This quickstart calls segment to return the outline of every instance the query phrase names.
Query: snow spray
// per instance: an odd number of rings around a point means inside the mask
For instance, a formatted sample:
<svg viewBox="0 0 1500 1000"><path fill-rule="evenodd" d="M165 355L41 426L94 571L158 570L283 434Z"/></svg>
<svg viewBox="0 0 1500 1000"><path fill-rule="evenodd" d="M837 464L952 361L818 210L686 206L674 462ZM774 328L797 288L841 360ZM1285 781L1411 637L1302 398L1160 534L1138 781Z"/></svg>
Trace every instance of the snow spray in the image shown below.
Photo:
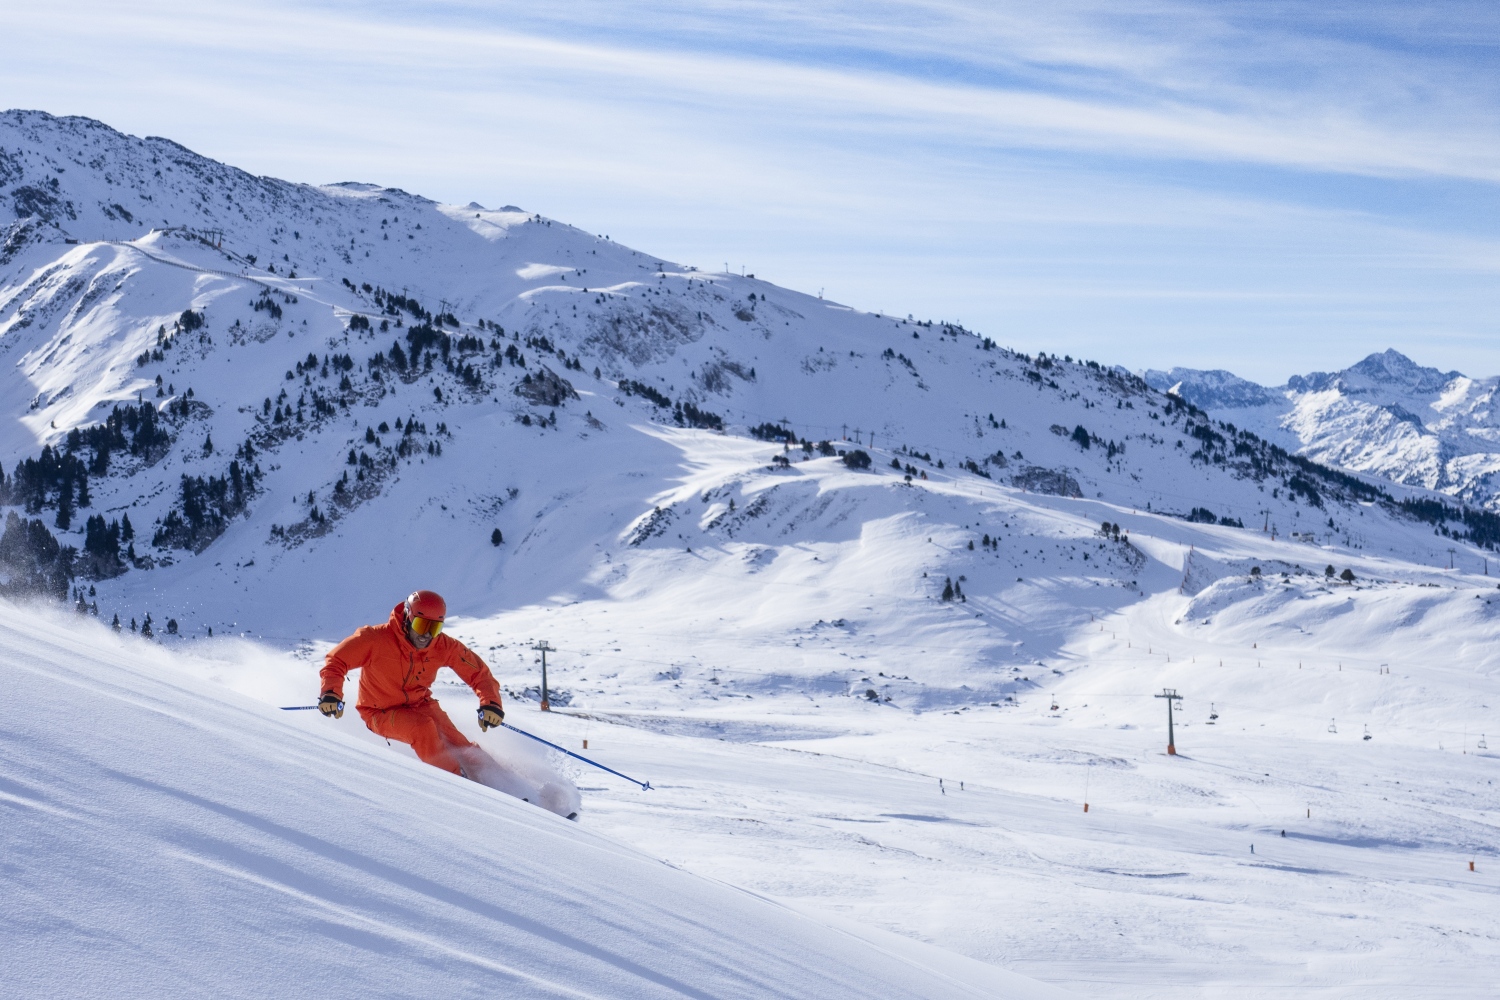
<svg viewBox="0 0 1500 1000"><path fill-rule="evenodd" d="M548 752L508 736L505 747L495 757L478 745L452 748L464 776L478 783L539 806L558 815L571 819L576 818L582 807L581 797L574 783L548 760Z"/></svg>
<svg viewBox="0 0 1500 1000"><path fill-rule="evenodd" d="M556 744L507 723L501 722L502 727L546 745L560 752L624 779L639 786L644 790L653 790L648 782L641 782L626 775L566 749Z"/></svg>

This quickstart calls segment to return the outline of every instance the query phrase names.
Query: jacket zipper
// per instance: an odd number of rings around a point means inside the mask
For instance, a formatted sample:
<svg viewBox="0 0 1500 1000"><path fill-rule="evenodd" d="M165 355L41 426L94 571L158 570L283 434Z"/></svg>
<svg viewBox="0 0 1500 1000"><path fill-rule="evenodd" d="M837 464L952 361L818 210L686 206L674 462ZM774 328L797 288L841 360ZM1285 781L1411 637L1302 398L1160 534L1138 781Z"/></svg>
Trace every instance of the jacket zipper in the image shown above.
<svg viewBox="0 0 1500 1000"><path fill-rule="evenodd" d="M414 653L409 653L409 663L408 670L403 680L403 693L404 705L410 707L410 681L415 668L414 661Z"/></svg>

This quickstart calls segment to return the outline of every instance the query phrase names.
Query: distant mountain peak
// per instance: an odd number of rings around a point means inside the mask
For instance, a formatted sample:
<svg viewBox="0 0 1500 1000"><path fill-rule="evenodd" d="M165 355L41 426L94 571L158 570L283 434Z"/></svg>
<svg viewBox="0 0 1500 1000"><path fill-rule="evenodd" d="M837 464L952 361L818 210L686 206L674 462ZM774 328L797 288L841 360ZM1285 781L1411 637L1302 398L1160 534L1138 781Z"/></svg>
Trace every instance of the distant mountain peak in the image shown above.
<svg viewBox="0 0 1500 1000"><path fill-rule="evenodd" d="M1437 392L1454 379L1463 376L1459 371L1443 372L1435 368L1421 366L1394 348L1372 354L1341 372L1312 372L1305 376L1291 376L1286 387L1294 392L1315 392L1337 387L1342 391L1356 393L1366 389L1398 390L1411 393L1428 394Z"/></svg>
<svg viewBox="0 0 1500 1000"><path fill-rule="evenodd" d="M1435 392L1454 379L1463 376L1459 371L1442 372L1435 368L1420 366L1405 355L1393 349L1371 354L1346 371L1350 374L1356 374L1377 382L1405 386L1420 392Z"/></svg>
<svg viewBox="0 0 1500 1000"><path fill-rule="evenodd" d="M1273 400L1273 394L1263 386L1240 377L1226 370L1201 370L1175 367L1167 371L1149 370L1142 376L1147 383L1160 391L1169 392L1202 409L1208 410L1233 409L1265 405Z"/></svg>

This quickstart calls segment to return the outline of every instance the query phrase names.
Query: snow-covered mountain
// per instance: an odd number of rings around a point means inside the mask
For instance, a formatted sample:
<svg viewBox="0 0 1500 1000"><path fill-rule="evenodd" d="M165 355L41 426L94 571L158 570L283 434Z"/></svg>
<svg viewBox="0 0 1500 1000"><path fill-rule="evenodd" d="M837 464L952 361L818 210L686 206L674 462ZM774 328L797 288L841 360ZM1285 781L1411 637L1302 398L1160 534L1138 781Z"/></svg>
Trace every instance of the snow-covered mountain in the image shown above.
<svg viewBox="0 0 1500 1000"><path fill-rule="evenodd" d="M108 617L174 619L184 631L244 630L289 637L358 623L417 567L479 614L564 593L599 594L647 549L721 551L755 563L751 550L782 540L825 541L851 524L888 524L913 534L943 490L981 492L989 483L1181 514L1347 537L1376 491L1275 454L1262 442L1217 426L1136 378L1091 362L1018 355L960 328L868 313L743 277L675 265L515 207L445 206L403 192L354 183L317 188L250 176L161 140L131 139L92 121L10 111L0 122L4 197L20 217L6 231L0 275L0 350L8 415L0 441L11 503L61 529ZM1029 540L954 510L952 520L994 540L993 554L1025 576ZM275 592L292 580L307 584L273 630L246 614L244 595ZM1091 561L1082 583L1130 587L1139 567L1124 548ZM844 465L839 452L870 455L870 469ZM922 596L940 596L944 578L928 573Z"/></svg>
<svg viewBox="0 0 1500 1000"><path fill-rule="evenodd" d="M1179 369L1146 371L1143 378L1155 388L1176 393L1219 419L1233 423L1293 451L1329 465L1436 492L1492 510L1500 507L1500 418L1494 397L1500 378L1476 379L1419 365L1393 349L1371 355L1345 370L1294 376L1283 386L1269 389L1226 372Z"/></svg>
<svg viewBox="0 0 1500 1000"><path fill-rule="evenodd" d="M38 705L103 683L105 662L148 620L189 672L266 706L311 700L318 653L419 585L448 596L454 633L488 657L514 710L537 705L536 640L552 641L552 715L530 714L549 736L666 777L652 794L587 785L581 824L696 871L1074 986L1109 983L1119 996L1192 943L1197 970L1172 981L1187 996L1209 982L1307 984L1297 935L1279 928L1285 897L1315 870L1353 899L1383 870L1358 845L1396 845L1402 907L1351 902L1379 940L1404 942L1385 982L1412 982L1460 965L1450 942L1475 939L1443 905L1449 877L1420 859L1484 842L1482 810L1452 828L1385 807L1319 776L1328 806L1270 868L1241 858L1247 830L1265 839L1308 808L1294 753L1347 754L1364 742L1328 717L1374 723L1383 741L1360 775L1429 774L1428 736L1467 726L1467 684L1493 689L1487 547L1500 538L1493 516L1305 458L1277 424L1258 436L1239 415L1274 406L1225 375L1209 381L1251 403L1215 420L1182 377L1160 388L1105 362L1020 354L954 325L874 314L755 280L658 259L519 206L446 205L371 184L311 186L253 177L160 139L134 139L91 121L11 111L0 117L0 203L15 213L0 237L0 452L5 511L0 580L9 593L62 592L99 620L79 624L78 655L26 689ZM267 749L279 739L363 769L348 740L401 756L348 718L337 724L308 713L250 722L249 750L310 810L321 787ZM1241 725L1195 731L1202 758L1166 760L1158 737L1164 684ZM119 700L186 716L202 702L134 678ZM1438 637L1457 646L1452 661L1375 682L1393 657L1416 662ZM1421 801L1421 817L1477 808L1460 778ZM1108 825L1085 829L1071 795L1104 781ZM360 822L423 808L418 769L411 799L383 798ZM438 692L457 720L473 711L451 679ZM1141 926L1176 883L1170 923ZM443 791L441 809L493 809ZM156 663L119 654L134 676ZM117 615L125 637L100 635Z"/></svg>

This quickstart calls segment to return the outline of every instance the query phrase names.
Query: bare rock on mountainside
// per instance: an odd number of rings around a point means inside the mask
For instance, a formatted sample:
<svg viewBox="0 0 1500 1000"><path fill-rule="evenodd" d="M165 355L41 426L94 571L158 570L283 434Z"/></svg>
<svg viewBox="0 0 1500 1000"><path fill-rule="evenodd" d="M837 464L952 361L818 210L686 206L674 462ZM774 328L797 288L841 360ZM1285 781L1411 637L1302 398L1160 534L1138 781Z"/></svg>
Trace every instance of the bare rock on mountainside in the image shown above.
<svg viewBox="0 0 1500 1000"><path fill-rule="evenodd" d="M1077 498L1083 495L1081 486L1075 478L1062 471L1035 466L1027 466L1011 477L1012 485L1030 492Z"/></svg>
<svg viewBox="0 0 1500 1000"><path fill-rule="evenodd" d="M621 303L594 320L582 346L604 359L608 370L623 370L623 365L638 367L670 357L677 345L699 341L708 329L697 306L709 303L704 292L687 289L682 298L697 300L696 306L689 310L687 301L643 304Z"/></svg>
<svg viewBox="0 0 1500 1000"><path fill-rule="evenodd" d="M567 400L580 398L571 383L558 375L545 366L541 366L538 373L525 375L515 388L516 394L538 406L555 407L563 404Z"/></svg>

